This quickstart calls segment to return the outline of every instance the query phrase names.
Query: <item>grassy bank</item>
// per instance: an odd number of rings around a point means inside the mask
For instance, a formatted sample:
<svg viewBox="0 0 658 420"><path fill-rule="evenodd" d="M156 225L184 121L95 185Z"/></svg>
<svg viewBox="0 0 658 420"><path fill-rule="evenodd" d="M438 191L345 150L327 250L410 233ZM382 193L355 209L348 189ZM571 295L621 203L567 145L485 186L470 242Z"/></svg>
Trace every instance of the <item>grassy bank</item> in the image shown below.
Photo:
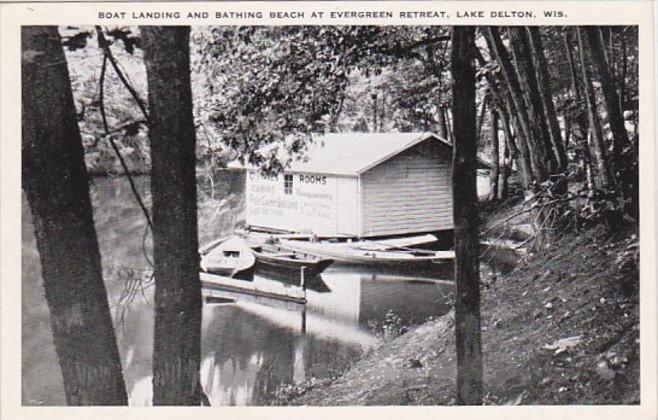
<svg viewBox="0 0 658 420"><path fill-rule="evenodd" d="M569 234L553 241L548 248L531 257L512 272L492 278L483 277L482 296L482 333L484 360L485 404L639 404L639 279L634 252L635 236L629 232L610 235L599 227L575 234ZM447 405L455 403L456 360L454 338L454 317L452 313L412 328L406 333L377 347L341 375L330 380L314 381L282 391L275 404L294 405Z"/></svg>

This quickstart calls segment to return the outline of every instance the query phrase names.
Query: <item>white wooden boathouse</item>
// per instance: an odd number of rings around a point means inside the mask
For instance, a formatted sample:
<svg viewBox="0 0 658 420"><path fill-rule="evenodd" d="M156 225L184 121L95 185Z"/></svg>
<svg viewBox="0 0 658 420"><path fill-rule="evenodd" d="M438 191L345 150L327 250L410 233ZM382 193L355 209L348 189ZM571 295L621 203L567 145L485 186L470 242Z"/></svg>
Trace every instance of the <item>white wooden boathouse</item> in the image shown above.
<svg viewBox="0 0 658 420"><path fill-rule="evenodd" d="M294 161L285 172L276 176L266 176L253 169L248 169L246 179L246 222L252 227L295 232L308 232L324 237L373 237L453 230L451 178L452 147L448 142L431 133L333 133L314 137L314 141L306 153L306 159Z"/></svg>

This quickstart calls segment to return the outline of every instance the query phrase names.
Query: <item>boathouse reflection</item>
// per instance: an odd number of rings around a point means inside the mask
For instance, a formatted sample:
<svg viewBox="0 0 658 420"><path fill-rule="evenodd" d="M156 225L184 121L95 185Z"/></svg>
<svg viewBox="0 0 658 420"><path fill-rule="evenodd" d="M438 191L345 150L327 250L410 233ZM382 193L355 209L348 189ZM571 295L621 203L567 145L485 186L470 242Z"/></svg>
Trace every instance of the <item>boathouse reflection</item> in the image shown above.
<svg viewBox="0 0 658 420"><path fill-rule="evenodd" d="M342 362L346 362L377 343L371 328L372 322L382 322L388 311L393 311L407 322L418 322L432 315L437 315L449 311L447 297L452 291L452 283L417 278L406 275L360 273L338 268L329 268L316 283L309 283L306 305L287 303L265 298L213 291L212 296L235 300L234 304L205 304L203 316L201 382L213 405L264 405L279 385L290 383L298 383L313 377L327 377ZM269 282L281 282L256 274L253 280L263 287Z"/></svg>

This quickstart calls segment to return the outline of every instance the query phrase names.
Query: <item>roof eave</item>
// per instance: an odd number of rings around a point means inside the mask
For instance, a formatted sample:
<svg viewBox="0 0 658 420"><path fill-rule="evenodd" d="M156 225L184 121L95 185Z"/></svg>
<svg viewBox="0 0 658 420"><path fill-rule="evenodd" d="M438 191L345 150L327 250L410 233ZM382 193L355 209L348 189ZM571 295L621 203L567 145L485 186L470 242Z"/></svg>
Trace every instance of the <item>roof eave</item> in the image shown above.
<svg viewBox="0 0 658 420"><path fill-rule="evenodd" d="M432 137L435 138L448 147L452 148L452 144L451 144L446 140L435 134L431 132L420 133L420 135L418 138L413 140L403 147L381 158L376 161L372 162L363 168L359 169L356 173L359 176L382 163L407 150L427 140Z"/></svg>

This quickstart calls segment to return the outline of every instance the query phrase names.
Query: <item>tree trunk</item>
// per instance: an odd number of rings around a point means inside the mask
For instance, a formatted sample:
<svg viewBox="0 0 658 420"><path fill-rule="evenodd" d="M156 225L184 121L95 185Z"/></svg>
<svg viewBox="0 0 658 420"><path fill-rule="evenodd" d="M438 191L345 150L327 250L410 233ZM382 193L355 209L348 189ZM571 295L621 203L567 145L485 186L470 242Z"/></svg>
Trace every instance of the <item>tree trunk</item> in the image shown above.
<svg viewBox="0 0 658 420"><path fill-rule="evenodd" d="M492 188L490 197L497 200L499 192L500 164L500 156L498 132L498 116L494 108L492 106L490 110L491 124L491 129L490 133L492 142L492 160L493 168L490 181Z"/></svg>
<svg viewBox="0 0 658 420"><path fill-rule="evenodd" d="M534 180L541 182L547 178L547 172L545 164L544 147L542 143L537 140L536 130L532 130L528 108L523 99L523 91L519 79L513 66L507 50L503 44L498 29L494 27L486 27L485 36L489 50L501 66L501 72L505 81L511 99L510 104L515 108L511 110L511 115L516 115L519 126L520 142L524 142L529 152L528 157L530 164L530 169Z"/></svg>
<svg viewBox="0 0 658 420"><path fill-rule="evenodd" d="M372 107L373 105L373 132L378 132L378 96L376 92L371 94L371 98L373 102Z"/></svg>
<svg viewBox="0 0 658 420"><path fill-rule="evenodd" d="M606 150L597 111L596 100L593 88L591 84L591 76L585 60L585 54L582 39L579 28L576 29L584 85L589 121L589 135L590 141L589 148L596 174L594 178L596 179L598 187L607 188L611 186L611 178L607 161Z"/></svg>
<svg viewBox="0 0 658 420"><path fill-rule="evenodd" d="M579 135L578 142L582 145L587 136L588 128L585 113L582 109L581 104L586 108L586 102L583 102L575 66L574 59L572 55L572 47L569 38L569 31L564 31L563 36L563 40L565 48L565 53L567 57L570 70L571 84L575 97L574 97L576 105L576 121L580 132Z"/></svg>
<svg viewBox="0 0 658 420"><path fill-rule="evenodd" d="M530 152L527 142L523 140L518 114L516 119L512 118L513 112L513 102L510 98L510 94L506 96L508 97L503 100L504 108L501 113L504 125L503 126L507 132L509 141L512 148L512 154L517 161L521 174L523 187L527 189L532 185L533 179ZM513 124L515 128L515 136L511 135L511 128Z"/></svg>
<svg viewBox="0 0 658 420"><path fill-rule="evenodd" d="M619 105L622 117L625 109L625 101L626 79L628 60L626 46L626 33L622 31L621 36L621 46L622 56L621 73L619 79Z"/></svg>
<svg viewBox="0 0 658 420"><path fill-rule="evenodd" d="M575 66L574 59L572 55L572 47L569 38L569 32L564 30L563 37L565 51L568 61L570 72L571 85L574 93L575 106L573 112L576 112L575 121L575 128L579 129L577 135L573 124L568 124L571 133L574 139L574 143L577 144L582 152L581 160L584 173L585 173L587 185L589 190L593 189L592 170L591 166L592 162L590 150L587 139L589 129L585 111L582 108L589 110L587 99L583 102ZM565 111L565 126L569 121L569 117ZM569 136L566 136L565 142L568 143Z"/></svg>
<svg viewBox="0 0 658 420"><path fill-rule="evenodd" d="M439 133L438 133L441 138L447 140L449 139L448 130L445 113L443 107L439 107L438 114L438 127Z"/></svg>
<svg viewBox="0 0 658 420"><path fill-rule="evenodd" d="M606 59L604 52L605 47L601 39L600 33L596 27L585 27L585 31L588 37L590 48L590 55L601 85L601 89L603 94L608 112L608 116L613 139L612 155L613 175L620 166L620 156L622 148L629 143L628 136L624 124L623 116L619 104L619 98L610 69L608 61Z"/></svg>
<svg viewBox="0 0 658 420"><path fill-rule="evenodd" d="M453 80L452 95L452 112L454 120L453 170L452 174L455 250L456 254L455 267L456 297L455 307L457 359L457 403L463 405L477 405L482 404L483 382L480 322L479 259L479 222L476 186L476 162L477 140L476 136L475 75L474 61L475 56L474 27L453 27L451 59L451 71Z"/></svg>
<svg viewBox="0 0 658 420"><path fill-rule="evenodd" d="M490 73L486 71L485 76L488 83L488 87L494 98L494 105L498 110L498 115L503 121L505 130L507 130L506 134L510 131L511 117L506 116L506 112L511 116L514 112L514 104L510 97L509 89L505 88L499 88L497 81L493 79ZM519 155L513 136L510 135L505 138L512 143L506 143L506 147L512 146L512 159L516 160L521 173L521 177L524 188L529 188L533 181L532 177L529 151L527 145L521 134L519 141L520 147L523 152ZM476 57L481 66L486 66L486 62L479 50L476 50ZM494 57L493 47L489 37L486 37L492 57ZM504 178L504 182L507 182L508 173ZM504 196L507 196L507 188L505 188ZM506 149L507 157L510 150Z"/></svg>
<svg viewBox="0 0 658 420"><path fill-rule="evenodd" d="M452 143L454 143L454 133L452 125L451 114L449 109L448 108L444 108L445 117L444 120L446 124L447 128L448 137L447 140L448 140Z"/></svg>
<svg viewBox="0 0 658 420"><path fill-rule="evenodd" d="M167 27L145 26L142 31L149 94L150 122L149 135L151 144L152 166L153 231L155 290L155 317L153 371L153 405L201 405L201 388L199 383L201 319L201 296L199 274L195 164L195 131L193 123L189 57L189 27Z"/></svg>
<svg viewBox="0 0 658 420"><path fill-rule="evenodd" d="M489 94L485 93L482 98L479 111L477 114L478 115L476 123L476 137L479 141L481 139L483 127L489 99Z"/></svg>
<svg viewBox="0 0 658 420"><path fill-rule="evenodd" d="M503 121L504 143L504 161L501 177L501 187L498 198L502 200L507 198L509 194L509 177L511 170L512 162L519 153L512 153L512 149L514 148L514 140L512 137L509 126L504 117L504 113L501 109L498 114Z"/></svg>
<svg viewBox="0 0 658 420"><path fill-rule="evenodd" d="M510 38L511 50L513 54L516 71L522 86L524 95L528 109L529 123L530 129L533 134L533 149L530 153L537 154L539 159L546 163L546 170L545 177L556 172L558 167L557 161L554 156L551 145L550 134L546 120L546 113L541 96L537 78L536 70L533 61L533 55L531 51L529 38L526 30L522 27L508 27L508 33Z"/></svg>
<svg viewBox="0 0 658 420"><path fill-rule="evenodd" d="M35 234L42 267L43 284L50 314L53 339L62 373L67 405L127 405L127 399L115 334L102 275L100 254L92 214L87 174L66 61L57 28L53 26L30 26L22 28L22 180L34 221Z"/></svg>
<svg viewBox="0 0 658 420"><path fill-rule="evenodd" d="M546 59L544 53L544 47L540 32L538 27L528 27L529 38L532 49L533 56L536 62L537 79L539 90L545 113L545 117L548 122L548 126L553 153L558 165L557 170L560 173L565 171L567 167L567 160L565 146L561 136L560 127L553 102L550 84L550 79Z"/></svg>

